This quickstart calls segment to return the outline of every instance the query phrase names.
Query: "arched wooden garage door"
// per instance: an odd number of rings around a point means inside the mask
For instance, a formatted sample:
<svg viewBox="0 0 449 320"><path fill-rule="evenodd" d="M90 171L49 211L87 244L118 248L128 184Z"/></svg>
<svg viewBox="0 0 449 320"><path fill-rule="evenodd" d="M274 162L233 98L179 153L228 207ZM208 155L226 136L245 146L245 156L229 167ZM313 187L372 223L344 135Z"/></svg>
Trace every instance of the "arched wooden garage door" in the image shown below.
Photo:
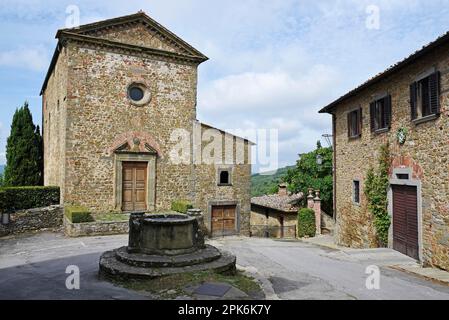
<svg viewBox="0 0 449 320"><path fill-rule="evenodd" d="M393 248L398 251L419 261L418 217L417 194L417 188L410 186L393 186Z"/></svg>

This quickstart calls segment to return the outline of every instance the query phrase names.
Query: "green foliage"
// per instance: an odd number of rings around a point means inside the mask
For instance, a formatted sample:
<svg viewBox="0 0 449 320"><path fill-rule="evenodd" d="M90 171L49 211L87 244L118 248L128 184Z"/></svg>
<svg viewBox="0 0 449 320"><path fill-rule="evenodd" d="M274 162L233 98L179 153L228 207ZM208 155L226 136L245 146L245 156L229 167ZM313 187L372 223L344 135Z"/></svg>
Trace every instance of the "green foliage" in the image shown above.
<svg viewBox="0 0 449 320"><path fill-rule="evenodd" d="M4 182L6 186L38 186L43 184L43 143L39 127L34 125L31 113L28 107L28 103L26 101L24 106L16 110L12 122L10 135L7 140L6 153L7 164L4 175Z"/></svg>
<svg viewBox="0 0 449 320"><path fill-rule="evenodd" d="M4 174L2 173L0 173L0 188L4 187Z"/></svg>
<svg viewBox="0 0 449 320"><path fill-rule="evenodd" d="M304 208L299 210L298 217L298 237L302 238L306 236L310 237L314 237L316 234L316 229L315 214L314 210L308 208Z"/></svg>
<svg viewBox="0 0 449 320"><path fill-rule="evenodd" d="M332 215L333 213L333 176L332 172L333 164L333 152L332 148L323 148L318 141L316 150L306 154L302 155L295 168L288 170L287 174L283 180L288 183L290 191L297 193L301 191L304 195L308 195L308 189L321 190L322 208L327 214ZM318 154L322 157L323 161L320 167L317 163L317 158ZM305 205L307 200L305 196L303 200L303 205Z"/></svg>
<svg viewBox="0 0 449 320"><path fill-rule="evenodd" d="M94 220L91 214L87 208L80 206L67 206L69 207L65 207L65 214L68 219L73 223L82 223L93 222Z"/></svg>
<svg viewBox="0 0 449 320"><path fill-rule="evenodd" d="M256 174L252 175L251 180L251 197L257 197L268 194L274 194L278 192L278 185L283 181L283 177L287 174L288 170L295 167L286 167L277 170L276 172L260 174Z"/></svg>
<svg viewBox="0 0 449 320"><path fill-rule="evenodd" d="M178 201L173 201L171 206L171 210L181 213L186 214L189 209L193 209L193 205L188 201L184 200L176 200Z"/></svg>
<svg viewBox="0 0 449 320"><path fill-rule="evenodd" d="M369 211L374 215L374 222L378 237L379 245L386 247L388 244L388 233L391 223L391 219L388 213L388 199L389 177L389 169L391 160L389 150L389 145L387 144L381 147L380 151L378 172L376 172L372 167L368 170L365 183L365 194L367 198Z"/></svg>
<svg viewBox="0 0 449 320"><path fill-rule="evenodd" d="M0 189L0 209L4 211L11 212L18 210L43 207L59 204L60 202L60 187L45 187L39 186L37 187L8 187Z"/></svg>

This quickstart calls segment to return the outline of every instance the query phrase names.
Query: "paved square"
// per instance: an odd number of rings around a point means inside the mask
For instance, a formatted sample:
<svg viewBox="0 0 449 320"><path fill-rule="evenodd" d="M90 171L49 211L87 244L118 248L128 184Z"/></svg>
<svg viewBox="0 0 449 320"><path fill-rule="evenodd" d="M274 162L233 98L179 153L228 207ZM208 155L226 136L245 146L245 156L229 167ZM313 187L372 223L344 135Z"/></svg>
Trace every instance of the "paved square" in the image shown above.
<svg viewBox="0 0 449 320"><path fill-rule="evenodd" d="M231 237L211 240L211 244L236 255L238 267L245 270L261 282L267 299L372 299L376 300L389 299L432 299L449 300L449 287L432 282L428 280L388 267L398 265L417 265L412 259L389 249L358 250L354 249L329 249L318 245L296 241L280 241L265 239ZM0 299L153 299L150 295L132 291L115 286L98 278L98 260L102 252L128 244L127 235L117 236L77 238L66 238L60 234L44 233L41 234L0 239ZM65 284L67 277L66 268L71 265L79 266L80 272L80 290L68 290ZM368 276L367 267L375 265L380 269L380 290L370 290L365 286ZM220 293L216 291L208 293Z"/></svg>

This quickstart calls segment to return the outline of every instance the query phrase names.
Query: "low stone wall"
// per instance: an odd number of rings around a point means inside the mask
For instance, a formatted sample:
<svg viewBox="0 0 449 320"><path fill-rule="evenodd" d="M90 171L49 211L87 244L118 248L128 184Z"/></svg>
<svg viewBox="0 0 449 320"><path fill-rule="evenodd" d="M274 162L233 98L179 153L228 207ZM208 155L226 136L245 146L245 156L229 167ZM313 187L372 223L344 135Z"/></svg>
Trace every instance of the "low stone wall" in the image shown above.
<svg viewBox="0 0 449 320"><path fill-rule="evenodd" d="M50 206L50 207L31 209L16 212L10 214L10 221L7 225L0 224L0 237L17 234L41 230L60 228L63 224L63 206Z"/></svg>
<svg viewBox="0 0 449 320"><path fill-rule="evenodd" d="M325 229L331 233L332 234L334 233L335 227L335 222L333 218L327 214L322 211L321 218L321 227Z"/></svg>
<svg viewBox="0 0 449 320"><path fill-rule="evenodd" d="M70 222L67 218L64 218L64 232L66 236L71 237L97 236L111 235L126 234L129 232L129 221L105 222L101 222L79 223L75 224Z"/></svg>

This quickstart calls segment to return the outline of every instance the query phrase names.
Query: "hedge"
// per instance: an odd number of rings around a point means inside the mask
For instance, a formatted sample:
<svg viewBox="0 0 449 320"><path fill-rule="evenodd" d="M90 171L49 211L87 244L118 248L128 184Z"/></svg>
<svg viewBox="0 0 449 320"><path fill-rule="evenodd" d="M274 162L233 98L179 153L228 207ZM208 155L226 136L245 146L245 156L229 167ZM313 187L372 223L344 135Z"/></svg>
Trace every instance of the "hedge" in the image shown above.
<svg viewBox="0 0 449 320"><path fill-rule="evenodd" d="M87 208L79 206L69 206L65 207L65 214L68 219L73 223L80 223L93 222L94 220L91 214L88 210Z"/></svg>
<svg viewBox="0 0 449 320"><path fill-rule="evenodd" d="M316 234L315 214L314 210L308 208L304 208L299 210L298 217L298 237L302 238L307 236L310 237L314 237Z"/></svg>
<svg viewBox="0 0 449 320"><path fill-rule="evenodd" d="M19 210L24 210L34 208L46 207L53 205L58 205L60 202L60 187L51 187L33 186L31 187L10 187L0 188L0 210L7 212L13 212Z"/></svg>
<svg viewBox="0 0 449 320"><path fill-rule="evenodd" d="M179 200L177 201L173 201L171 206L171 210L181 213L186 214L189 209L193 209L193 205L188 201L183 200Z"/></svg>

